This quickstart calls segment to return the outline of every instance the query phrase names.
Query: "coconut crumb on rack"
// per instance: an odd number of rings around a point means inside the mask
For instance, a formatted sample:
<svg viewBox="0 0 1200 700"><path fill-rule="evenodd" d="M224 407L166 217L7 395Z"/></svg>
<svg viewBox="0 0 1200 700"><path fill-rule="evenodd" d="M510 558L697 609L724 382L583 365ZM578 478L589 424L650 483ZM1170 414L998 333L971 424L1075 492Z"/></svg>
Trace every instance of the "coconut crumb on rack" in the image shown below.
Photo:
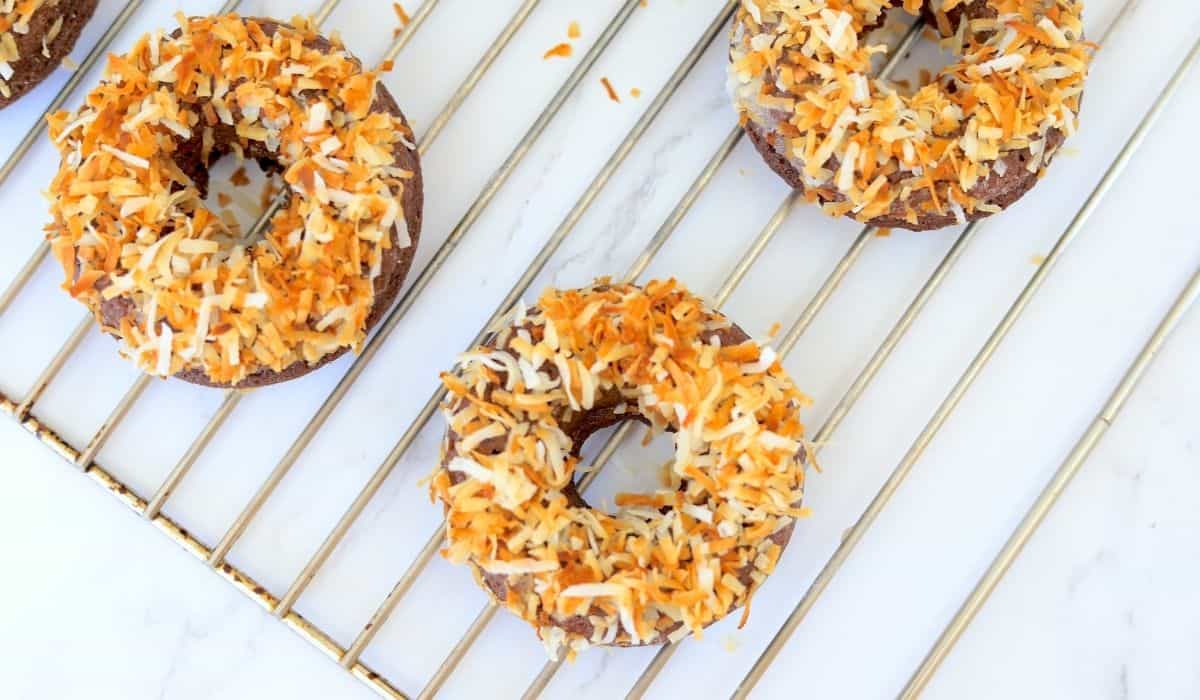
<svg viewBox="0 0 1200 700"><path fill-rule="evenodd" d="M48 118L50 136L62 154L62 164L48 191L54 221L47 227L51 250L65 272L64 288L91 309L105 330L119 339L121 351L147 372L162 376L198 369L215 383L235 384L256 370L280 371L298 362L313 364L329 353L362 345L384 250L393 246L392 227L400 227L395 240L407 241L399 200L414 174L396 166L395 156L412 136L402 119L372 107L378 74L366 70L334 39L325 51L314 48L319 36L310 20L299 17L269 33L255 20L229 16L189 18L179 15L180 35L144 34L126 55L110 55L104 77L77 112L59 111ZM205 207L200 191L175 160L183 146L201 149L201 162L207 162L217 129L232 133L228 147L241 159L250 147L277 160L291 196L260 241L242 241L229 212L218 214ZM105 311L118 297L133 310L115 319Z"/></svg>
<svg viewBox="0 0 1200 700"><path fill-rule="evenodd" d="M397 38L403 30L411 21L410 17L403 7L400 2L393 2L392 4L394 13L397 17L399 24L399 26L393 30L393 39Z"/></svg>
<svg viewBox="0 0 1200 700"><path fill-rule="evenodd" d="M732 34L729 82L741 120L755 123L771 134L773 147L795 164L808 195L832 215L850 215L861 222L896 213L913 224L921 213L991 213L999 208L975 195L1004 155L1029 150L1028 172L1040 173L1054 152L1048 134L1056 132L1069 137L1076 129L1081 93L1095 45L1083 40L1082 5L1078 0L986 0L997 16L969 18L958 0L904 0L903 9L913 15L930 5L939 27L932 37L958 58L935 74L923 75L913 94L901 93L894 84L871 76L872 57L888 52L885 44L867 44L864 28L877 26L886 11L902 4L896 0L742 0ZM960 11L958 26L952 26L947 12Z"/></svg>
<svg viewBox="0 0 1200 700"><path fill-rule="evenodd" d="M572 655L592 645L659 643L701 633L706 626L745 604L774 569L795 519L803 517L804 457L811 454L798 413L809 402L785 374L773 352L752 341L728 341L731 323L673 280L650 282L644 287L601 280L580 290L546 290L533 308L518 307L486 343L460 355L456 371L441 376L449 393L441 409L448 423L440 467L430 478L430 493L446 506L447 538L443 556L472 566L479 583L503 605L535 627L552 657ZM571 437L572 425L596 409L646 420L654 432L675 431L675 456L666 467L667 485L651 494L617 494L615 514L578 505L566 490L585 466Z"/></svg>

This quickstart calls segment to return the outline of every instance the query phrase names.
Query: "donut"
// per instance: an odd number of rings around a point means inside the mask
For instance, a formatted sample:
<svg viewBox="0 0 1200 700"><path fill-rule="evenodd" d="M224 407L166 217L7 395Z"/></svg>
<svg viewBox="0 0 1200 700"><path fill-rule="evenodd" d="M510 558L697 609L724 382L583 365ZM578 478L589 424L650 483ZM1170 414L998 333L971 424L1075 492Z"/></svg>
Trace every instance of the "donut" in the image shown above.
<svg viewBox="0 0 1200 700"><path fill-rule="evenodd" d="M253 388L299 377L360 345L397 295L412 261L422 222L422 178L410 127L375 71L367 71L337 40L322 38L308 20L279 21L233 16L180 18L181 28L168 36L159 31L142 37L128 54L110 57L105 77L79 110L50 116L50 134L63 159L49 190L53 220L47 229L52 252L65 272L64 290L90 308L102 330L116 337L121 351L147 373L212 386ZM245 240L206 205L209 166L228 155L252 160L281 177L287 199L260 240Z"/></svg>
<svg viewBox="0 0 1200 700"><path fill-rule="evenodd" d="M99 0L0 0L0 109L7 107L39 84L60 65L63 59L71 52L84 25L91 19Z"/></svg>
<svg viewBox="0 0 1200 700"><path fill-rule="evenodd" d="M456 371L441 375L448 394L441 407L447 422L439 466L430 479L431 494L445 506L447 530L444 557L471 566L477 581L493 599L532 625L553 658L592 646L632 646L660 644L694 634L748 602L774 568L798 518L806 514L801 505L807 447L798 411L809 401L791 382L773 353L673 280L653 281L642 287L602 279L583 289L544 291L534 307L517 309L484 343L459 357ZM586 438L603 428L630 419L674 434L675 458L662 467L662 488L650 494L618 494L615 514L592 508L580 496L574 482Z"/></svg>
<svg viewBox="0 0 1200 700"><path fill-rule="evenodd" d="M942 34L941 46L955 54L955 60L914 90L871 76L872 58L887 51L887 46L867 43L869 31L883 24L884 14L901 0L804 0L742 0L731 31L729 83L741 125L767 164L789 184L832 216L847 216L871 226L927 230L978 220L1009 207L1037 183L1065 139L1075 133L1085 77L1095 45L1083 40L1082 3L1075 0L902 0L905 11L921 15Z"/></svg>

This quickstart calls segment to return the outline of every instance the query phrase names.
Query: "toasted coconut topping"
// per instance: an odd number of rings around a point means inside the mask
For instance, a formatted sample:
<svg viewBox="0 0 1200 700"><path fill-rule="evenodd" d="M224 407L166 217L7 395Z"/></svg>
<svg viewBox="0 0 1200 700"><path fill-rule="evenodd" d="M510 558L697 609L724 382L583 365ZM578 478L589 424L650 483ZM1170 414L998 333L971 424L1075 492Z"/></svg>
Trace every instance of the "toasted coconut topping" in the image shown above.
<svg viewBox="0 0 1200 700"><path fill-rule="evenodd" d="M649 282L644 288L601 280L584 290L547 290L532 309L518 308L487 343L460 356L456 372L442 375L449 393L442 410L449 424L440 467L431 478L431 492L447 509L447 559L472 565L481 582L503 604L534 626L554 656L565 647L570 654L591 644L656 644L700 630L745 603L774 568L786 539L778 535L802 515L805 441L798 410L808 403L771 355L754 341L721 344L733 326L673 280ZM589 415L606 411L616 417L642 416L654 430L675 432L675 452L664 489L646 494L618 494L616 514L594 510L572 499L580 447L571 436Z"/></svg>
<svg viewBox="0 0 1200 700"><path fill-rule="evenodd" d="M337 41L322 45L312 23L300 17L268 34L257 21L231 16L180 19L179 37L147 33L127 55L110 55L105 77L77 112L58 112L49 118L50 135L62 154L62 165L48 191L53 218L47 234L66 275L65 289L85 304L143 370L162 376L200 368L213 382L234 384L258 370L280 371L297 362L314 363L339 348L361 346L384 250L395 244L409 245L399 200L413 174L396 166L396 155L412 138L401 119L373 106L377 75L364 69ZM264 154L278 162L291 197L261 241L244 241L205 205L198 188L176 161L185 147L199 149L201 165L207 164L222 138L236 155ZM103 308L112 299L131 309L116 319Z"/></svg>
<svg viewBox="0 0 1200 700"><path fill-rule="evenodd" d="M976 196L976 190L1005 154L1029 149L1029 172L1041 172L1052 154L1046 135L1054 129L1068 136L1075 132L1080 100L1094 45L1083 40L1082 3L1077 0L904 0L902 7L914 15L926 5L936 17L943 47L952 50L958 58L911 94L900 93L896 84L870 77L872 56L887 52L887 46L863 44L864 28L880 25L884 12L902 3L895 0L742 0L731 38L730 86L742 121L749 120L782 141L774 146L796 166L808 191L832 215L850 215L863 222L895 212L913 221L923 212L962 214L995 209L995 205ZM948 13L957 10L958 25L952 26Z"/></svg>
<svg viewBox="0 0 1200 700"><path fill-rule="evenodd" d="M561 42L553 46L543 54L543 59L546 60L558 57L567 58L573 55L573 50L570 44L565 42Z"/></svg>

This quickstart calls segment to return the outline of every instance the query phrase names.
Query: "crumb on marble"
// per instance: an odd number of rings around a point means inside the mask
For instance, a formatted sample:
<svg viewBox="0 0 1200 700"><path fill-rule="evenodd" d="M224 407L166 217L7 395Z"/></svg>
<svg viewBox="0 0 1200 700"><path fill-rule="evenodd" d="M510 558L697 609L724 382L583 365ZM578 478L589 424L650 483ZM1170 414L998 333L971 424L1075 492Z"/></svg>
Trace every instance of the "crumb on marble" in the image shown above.
<svg viewBox="0 0 1200 700"><path fill-rule="evenodd" d="M552 58L559 57L566 58L571 56L573 52L570 44L564 42L555 45L546 51L543 55L543 60L547 60Z"/></svg>
<svg viewBox="0 0 1200 700"><path fill-rule="evenodd" d="M602 77L600 81L605 89L610 99L615 102L620 103L620 97L610 81L607 77Z"/></svg>

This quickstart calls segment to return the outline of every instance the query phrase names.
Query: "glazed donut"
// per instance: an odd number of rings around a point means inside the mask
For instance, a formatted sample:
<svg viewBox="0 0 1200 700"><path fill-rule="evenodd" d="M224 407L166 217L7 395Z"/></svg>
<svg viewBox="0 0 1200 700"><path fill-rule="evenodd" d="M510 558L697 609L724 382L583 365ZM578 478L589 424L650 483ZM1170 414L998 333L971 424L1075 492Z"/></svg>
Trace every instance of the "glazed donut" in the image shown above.
<svg viewBox="0 0 1200 700"><path fill-rule="evenodd" d="M99 0L0 0L0 109L6 107L42 82L72 50L83 27L91 19Z"/></svg>
<svg viewBox="0 0 1200 700"><path fill-rule="evenodd" d="M253 387L295 378L363 344L366 334L393 301L410 266L421 227L422 179L411 130L375 71L367 71L339 42L321 37L306 19L291 23L232 16L181 19L180 31L143 36L128 54L110 57L105 78L76 113L59 112L50 118L50 134L62 154L62 164L49 189L53 219L47 236L65 274L64 289L91 309L103 330L118 338L121 351L146 372L213 386ZM264 169L281 173L289 197L260 241L245 241L205 205L209 166L226 153L257 160Z"/></svg>
<svg viewBox="0 0 1200 700"><path fill-rule="evenodd" d="M571 655L590 645L632 646L664 643L701 630L748 601L776 565L801 509L807 449L798 411L809 400L794 387L773 354L673 280L651 282L644 287L599 280L587 289L546 291L532 309L519 308L485 343L460 357L456 372L442 375L448 394L442 408L448 423L439 467L431 478L431 492L446 508L448 560L471 565L479 583L495 600L534 626L553 658L564 649ZM619 494L615 515L590 508L573 485L584 442L594 431L625 420L638 420L654 430L675 432L675 458L665 466L664 489L648 494Z"/></svg>
<svg viewBox="0 0 1200 700"><path fill-rule="evenodd" d="M984 218L1011 205L1039 180L1064 139L1075 132L1082 91L1094 45L1084 41L1079 0L902 0L905 11L921 14L946 37L940 43L958 58L911 94L892 83L870 77L872 57L888 48L863 42L868 31L883 24L884 14L901 0L803 0L742 0L731 34L730 89L743 127L770 167L828 213L876 226L926 230Z"/></svg>

